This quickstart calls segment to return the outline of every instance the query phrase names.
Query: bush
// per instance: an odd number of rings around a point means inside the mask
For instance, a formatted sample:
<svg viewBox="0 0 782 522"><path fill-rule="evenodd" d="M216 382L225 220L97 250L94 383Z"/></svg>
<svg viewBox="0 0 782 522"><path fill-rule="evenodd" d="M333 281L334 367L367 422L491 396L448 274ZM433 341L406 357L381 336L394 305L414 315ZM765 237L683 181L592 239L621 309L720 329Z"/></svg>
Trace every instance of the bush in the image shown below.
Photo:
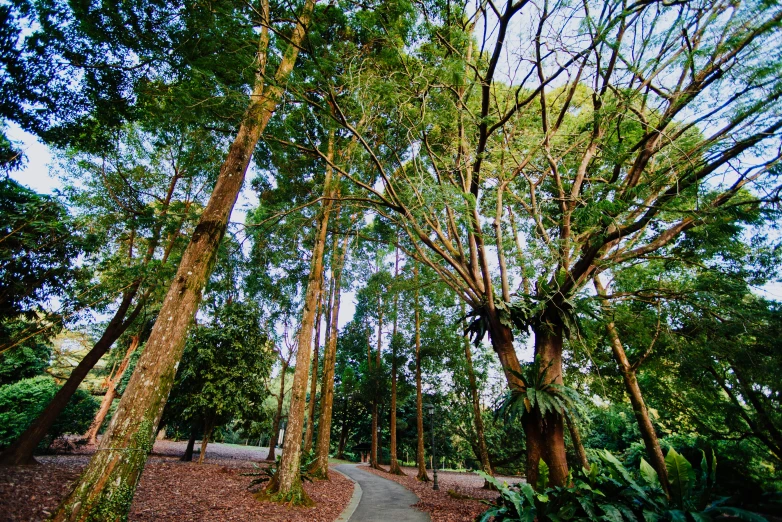
<svg viewBox="0 0 782 522"><path fill-rule="evenodd" d="M760 515L729 505L735 503L725 497L713 500L712 493L716 475L716 458L702 453L699 471L674 450L670 449L665 459L670 484L671 498L667 499L663 492L656 472L646 461L641 460L639 474L633 474L608 451L595 451L598 462L592 463L591 468L578 470L569 477L567 486L546 487L549 472L546 465L541 459L539 482L533 486L525 483L509 486L482 472L477 473L495 486L501 495L496 504L484 513L479 520L485 522L491 520L499 522L554 522L562 520L585 522L594 520L623 521L639 521L704 522L729 519L737 519L758 522L767 520ZM767 495L765 505L777 506L777 497Z"/></svg>
<svg viewBox="0 0 782 522"><path fill-rule="evenodd" d="M38 376L0 387L0 449L9 445L24 432L52 399L59 388L53 378L46 376ZM80 389L74 395L65 409L57 419L39 447L39 450L46 450L56 438L69 433L84 433L92 421L99 406L98 401L85 391Z"/></svg>

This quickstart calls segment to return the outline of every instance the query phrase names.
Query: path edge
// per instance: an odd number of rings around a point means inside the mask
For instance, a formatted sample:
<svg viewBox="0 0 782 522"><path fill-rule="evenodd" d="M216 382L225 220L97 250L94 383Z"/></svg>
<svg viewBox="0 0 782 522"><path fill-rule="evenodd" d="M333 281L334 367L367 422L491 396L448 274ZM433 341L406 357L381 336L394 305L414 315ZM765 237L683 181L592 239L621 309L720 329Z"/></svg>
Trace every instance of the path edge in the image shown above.
<svg viewBox="0 0 782 522"><path fill-rule="evenodd" d="M354 490L351 498L348 504L339 515L334 522L347 522L355 512L360 502L362 495L363 495L361 486L357 481L333 467L329 471L334 471L351 481L354 485Z"/></svg>

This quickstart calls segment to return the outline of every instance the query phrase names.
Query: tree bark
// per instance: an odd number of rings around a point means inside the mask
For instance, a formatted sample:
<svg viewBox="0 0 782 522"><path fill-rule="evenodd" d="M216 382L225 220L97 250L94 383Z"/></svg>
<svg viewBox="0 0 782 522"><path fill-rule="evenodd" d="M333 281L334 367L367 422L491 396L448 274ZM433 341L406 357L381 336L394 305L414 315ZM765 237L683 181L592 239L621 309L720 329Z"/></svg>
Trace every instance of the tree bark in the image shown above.
<svg viewBox="0 0 782 522"><path fill-rule="evenodd" d="M184 454L180 460L186 462L191 462L193 457L195 441L196 442L198 431L196 423L194 423L191 429L191 431L187 446Z"/></svg>
<svg viewBox="0 0 782 522"><path fill-rule="evenodd" d="M419 272L417 262L414 266L415 292L415 368L416 390L416 413L417 435L417 445L416 460L418 470L416 480L427 482L430 480L426 470L425 448L424 441L425 434L424 430L423 419L422 382L421 373L421 341L420 328L421 324L420 317L419 286L419 282L418 278Z"/></svg>
<svg viewBox="0 0 782 522"><path fill-rule="evenodd" d="M319 295L317 309L315 327L315 335L313 348L313 352L310 389L308 405L307 423L305 435L304 452L308 453L312 448L315 415L314 417L317 388L317 383L319 359L319 344L320 338L321 316L323 308L322 299Z"/></svg>
<svg viewBox="0 0 782 522"><path fill-rule="evenodd" d="M265 460L273 461L276 459L275 452L278 439L285 393L285 379L288 368L288 362L283 359L282 364L280 390L277 399L277 409L274 417L271 435L269 445L269 451Z"/></svg>
<svg viewBox="0 0 782 522"><path fill-rule="evenodd" d="M281 96L284 83L293 67L314 6L314 0L307 0L304 6L271 85L264 87L265 46L260 46L259 67L249 105L220 172L214 189L182 258L178 271L162 305L157 319L140 360L100 446L78 481L52 517L55 522L65 521L74 522L97 518L108 520L126 517L153 441L184 347L186 336L200 304L202 291L212 270L219 245L225 232L228 220L241 188L253 151ZM264 27L260 37L268 42L268 28Z"/></svg>
<svg viewBox="0 0 782 522"><path fill-rule="evenodd" d="M390 423L389 427L390 433L390 464L389 473L399 475L404 475L397 458L397 357L395 340L397 333L398 305L398 293L394 292L394 311L392 335L391 339L392 349L392 379L391 402ZM395 267L394 280L397 280L399 273L399 248L395 249Z"/></svg>
<svg viewBox="0 0 782 522"><path fill-rule="evenodd" d="M312 504L302 487L300 473L302 432L312 341L315 313L320 297L323 279L323 261L331 204L329 197L332 193L332 167L328 164L324 183L324 195L328 197L321 208L312 255L310 272L308 280L301 325L298 340L298 350L291 395L290 407L284 441L282 459L275 479L270 482L266 492L273 495L274 499L295 504ZM331 163L333 156L333 132L329 140L328 159Z"/></svg>
<svg viewBox="0 0 782 522"><path fill-rule="evenodd" d="M636 375L636 370L630 363L623 346L614 322L609 320L612 313L608 302L604 300L603 307L604 318L606 322L606 330L611 344L612 352L622 374L625 388L630 400L645 446L651 464L657 472L663 491L670 498L668 475L663 453L653 425L649 416ZM598 295L605 297L606 291L598 277L594 277L593 283Z"/></svg>
<svg viewBox="0 0 782 522"><path fill-rule="evenodd" d="M206 451L210 438L214 428L214 418L210 417L205 424L198 462L198 464L203 464L205 459Z"/></svg>
<svg viewBox="0 0 782 522"><path fill-rule="evenodd" d="M98 433L109 411L113 401L116 396L116 386L122 378L126 370L133 352L138 348L139 342L139 336L132 336L131 342L116 372L109 379L107 385L107 389L95 418L84 437L90 444L96 444Z"/></svg>
<svg viewBox="0 0 782 522"><path fill-rule="evenodd" d="M377 397L380 391L375 389L375 400L373 400L372 413L372 426L370 467L380 470L379 461L379 439L378 435L379 425L379 407ZM383 316L380 307L380 299L378 296L378 313L377 347L375 369L378 377L381 370L382 327L383 321ZM379 383L376 382L376 388Z"/></svg>
<svg viewBox="0 0 782 522"><path fill-rule="evenodd" d="M324 360L321 387L321 398L315 459L310 469L312 476L328 479L328 465L334 394L334 380L338 334L338 320L340 305L342 273L348 246L348 234L343 237L342 248L335 254L332 263L333 299L329 324L330 328L328 343L324 352Z"/></svg>

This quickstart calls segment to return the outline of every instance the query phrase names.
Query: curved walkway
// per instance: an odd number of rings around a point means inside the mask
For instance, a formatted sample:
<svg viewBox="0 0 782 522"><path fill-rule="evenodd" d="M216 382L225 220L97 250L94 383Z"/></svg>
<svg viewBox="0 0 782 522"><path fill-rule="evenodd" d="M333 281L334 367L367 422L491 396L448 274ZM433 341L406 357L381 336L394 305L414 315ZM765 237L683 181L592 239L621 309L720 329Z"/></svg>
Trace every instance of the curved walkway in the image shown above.
<svg viewBox="0 0 782 522"><path fill-rule="evenodd" d="M418 497L400 485L392 481L363 470L356 465L342 464L333 468L354 480L360 485L362 492L361 500L349 520L351 522L430 522L430 515L415 509L410 506L419 501Z"/></svg>

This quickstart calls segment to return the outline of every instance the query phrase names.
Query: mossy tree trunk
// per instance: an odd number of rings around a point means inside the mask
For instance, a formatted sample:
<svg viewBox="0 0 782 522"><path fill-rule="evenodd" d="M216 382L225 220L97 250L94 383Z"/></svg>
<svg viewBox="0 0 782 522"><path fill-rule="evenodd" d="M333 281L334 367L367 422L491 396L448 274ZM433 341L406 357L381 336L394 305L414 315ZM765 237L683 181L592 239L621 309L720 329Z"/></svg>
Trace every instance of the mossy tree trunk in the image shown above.
<svg viewBox="0 0 782 522"><path fill-rule="evenodd" d="M307 0L271 84L263 84L269 35L268 24L268 3L264 3L265 16L258 56L258 69L248 108L218 176L217 182L183 255L175 278L162 304L157 320L113 419L99 447L79 479L52 517L54 521L118 520L126 517L152 445L167 398L173 385L177 365L181 358L187 334L199 306L203 289L212 270L220 242L225 232L228 220L241 188L255 146L279 102L285 81L292 70L314 6L314 0Z"/></svg>
<svg viewBox="0 0 782 522"><path fill-rule="evenodd" d="M330 197L332 193L332 168L330 164L333 159L333 145L334 135L332 131L329 138L328 163L324 184L324 193L325 199L318 216L309 274L305 296L301 324L298 337L298 349L292 387L288 422L284 437L282 458L276 475L267 488L265 494L270 495L275 501L307 505L312 503L302 488L300 473L301 452L307 389L315 315L321 293L323 280L323 261L332 201Z"/></svg>
<svg viewBox="0 0 782 522"><path fill-rule="evenodd" d="M334 389L334 378L336 358L336 351L338 336L338 319L340 307L341 287L342 274L348 246L348 234L343 237L341 249L335 249L332 259L333 303L330 310L331 314L329 324L330 330L324 356L323 372L321 386L321 399L318 426L317 442L315 460L310 470L313 475L320 478L328 479L328 463L333 409Z"/></svg>

